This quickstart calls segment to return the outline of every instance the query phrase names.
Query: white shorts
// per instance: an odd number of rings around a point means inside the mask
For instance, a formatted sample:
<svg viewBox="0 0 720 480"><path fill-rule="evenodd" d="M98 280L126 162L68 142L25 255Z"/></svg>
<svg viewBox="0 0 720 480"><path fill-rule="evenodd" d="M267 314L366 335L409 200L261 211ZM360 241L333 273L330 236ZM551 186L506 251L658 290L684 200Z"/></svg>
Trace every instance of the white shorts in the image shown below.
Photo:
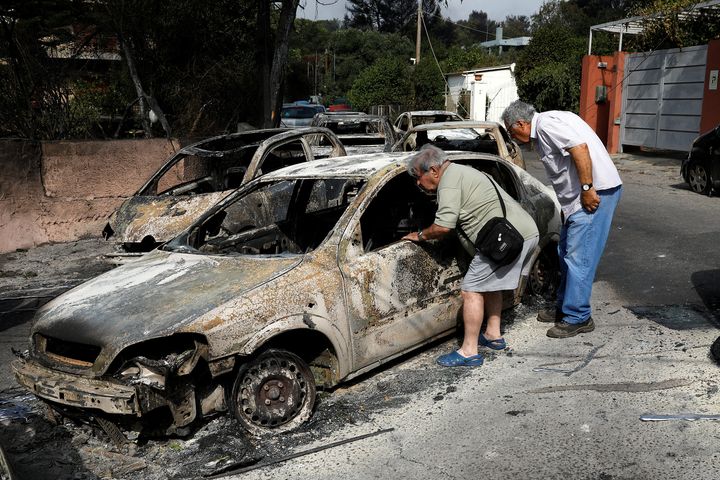
<svg viewBox="0 0 720 480"><path fill-rule="evenodd" d="M524 241L521 253L514 262L504 266L498 266L494 264L486 257L479 252L473 257L463 281L460 288L464 291L481 293L517 289L521 276L528 275L531 267L530 259L532 253L539 241L538 235Z"/></svg>

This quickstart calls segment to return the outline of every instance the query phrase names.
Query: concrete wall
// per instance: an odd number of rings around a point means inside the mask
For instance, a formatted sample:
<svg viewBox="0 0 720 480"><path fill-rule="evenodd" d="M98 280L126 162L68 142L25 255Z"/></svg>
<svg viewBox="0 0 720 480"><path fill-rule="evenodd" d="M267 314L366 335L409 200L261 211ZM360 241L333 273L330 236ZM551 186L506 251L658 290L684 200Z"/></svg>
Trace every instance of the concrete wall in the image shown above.
<svg viewBox="0 0 720 480"><path fill-rule="evenodd" d="M107 218L124 199L132 195L180 145L175 141L152 139L142 140L55 142L0 141L0 243L0 253L50 242L61 242L100 236Z"/></svg>

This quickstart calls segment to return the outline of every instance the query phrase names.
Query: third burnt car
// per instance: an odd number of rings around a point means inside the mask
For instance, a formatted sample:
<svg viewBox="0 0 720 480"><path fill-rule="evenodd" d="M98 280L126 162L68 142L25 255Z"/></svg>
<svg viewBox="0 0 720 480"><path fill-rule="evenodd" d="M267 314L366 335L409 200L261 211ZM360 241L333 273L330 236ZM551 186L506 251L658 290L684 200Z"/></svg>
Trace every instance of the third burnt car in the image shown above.
<svg viewBox="0 0 720 480"><path fill-rule="evenodd" d="M391 148L386 149L386 151L413 151L419 149L422 145L431 144L446 151L468 151L494 154L524 169L525 163L520 148L511 138L503 126L497 122L487 121L449 121L451 122L429 123L416 125L408 130Z"/></svg>

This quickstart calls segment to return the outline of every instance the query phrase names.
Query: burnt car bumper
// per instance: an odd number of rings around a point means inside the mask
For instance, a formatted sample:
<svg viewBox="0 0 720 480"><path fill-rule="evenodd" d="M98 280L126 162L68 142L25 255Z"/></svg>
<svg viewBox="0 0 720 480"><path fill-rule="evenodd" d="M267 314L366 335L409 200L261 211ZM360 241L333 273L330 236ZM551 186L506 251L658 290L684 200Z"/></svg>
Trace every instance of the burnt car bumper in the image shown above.
<svg viewBox="0 0 720 480"><path fill-rule="evenodd" d="M109 414L140 415L141 411L136 388L106 380L91 379L65 373L50 369L28 360L18 359L12 363L13 372L18 382L42 399L72 407L89 408L97 409Z"/></svg>

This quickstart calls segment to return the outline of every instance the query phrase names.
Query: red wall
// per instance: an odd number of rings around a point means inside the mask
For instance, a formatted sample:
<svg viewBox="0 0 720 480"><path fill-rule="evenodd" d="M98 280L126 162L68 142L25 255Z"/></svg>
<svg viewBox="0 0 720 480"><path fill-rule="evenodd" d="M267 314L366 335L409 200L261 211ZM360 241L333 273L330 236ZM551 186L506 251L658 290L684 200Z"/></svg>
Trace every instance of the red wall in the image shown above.
<svg viewBox="0 0 720 480"><path fill-rule="evenodd" d="M720 39L716 39L709 42L708 47L706 69L705 84L700 129L701 134L713 128L720 123L720 86L715 90L709 90L709 78L711 70L720 70Z"/></svg>
<svg viewBox="0 0 720 480"><path fill-rule="evenodd" d="M604 143L607 142L608 118L610 107L609 102L596 103L595 98L596 92L596 88L600 86L606 86L609 95L612 87L613 69L614 66L612 57L604 56L593 55L589 56L585 56L582 61L582 77L580 97L580 116L590 125ZM608 64L604 69L597 66L602 63Z"/></svg>
<svg viewBox="0 0 720 480"><path fill-rule="evenodd" d="M610 153L617 153L619 149L619 124L615 121L620 118L622 103L622 81L624 73L625 52L617 52L611 56L588 55L582 59L582 75L580 101L580 115L595 131L606 146ZM606 98L604 102L596 103L596 89L600 86L606 87Z"/></svg>

